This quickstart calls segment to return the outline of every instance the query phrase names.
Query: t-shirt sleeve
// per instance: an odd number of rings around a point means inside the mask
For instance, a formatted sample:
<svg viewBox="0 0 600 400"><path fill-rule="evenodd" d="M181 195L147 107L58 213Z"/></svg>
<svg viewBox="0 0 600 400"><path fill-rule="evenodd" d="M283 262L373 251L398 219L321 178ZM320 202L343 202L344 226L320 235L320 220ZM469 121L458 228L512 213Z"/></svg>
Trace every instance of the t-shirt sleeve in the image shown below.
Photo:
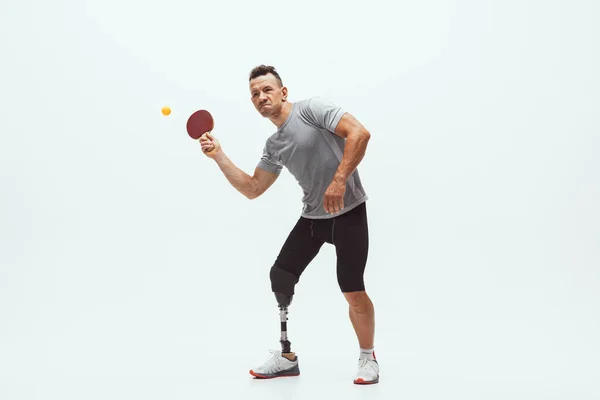
<svg viewBox="0 0 600 400"><path fill-rule="evenodd" d="M280 161L275 158L269 146L268 141L264 147L262 156L258 163L257 167L271 173L280 174L281 170L282 170L283 166Z"/></svg>
<svg viewBox="0 0 600 400"><path fill-rule="evenodd" d="M345 111L339 106L327 99L319 97L313 97L308 102L308 106L306 109L308 116L315 124L334 133L339 122L345 113Z"/></svg>

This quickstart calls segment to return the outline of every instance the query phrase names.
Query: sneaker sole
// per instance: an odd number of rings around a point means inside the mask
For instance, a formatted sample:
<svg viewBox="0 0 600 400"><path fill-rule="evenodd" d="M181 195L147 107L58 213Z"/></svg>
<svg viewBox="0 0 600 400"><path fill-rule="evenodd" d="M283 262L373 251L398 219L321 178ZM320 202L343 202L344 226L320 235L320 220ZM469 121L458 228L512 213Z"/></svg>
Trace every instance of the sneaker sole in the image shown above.
<svg viewBox="0 0 600 400"><path fill-rule="evenodd" d="M379 375L375 380L371 381L365 381L365 380L361 378L354 380L354 384L361 385L368 385L375 384L379 383Z"/></svg>
<svg viewBox="0 0 600 400"><path fill-rule="evenodd" d="M290 377L299 376L300 372L298 366L296 366L289 370L280 372L281 373L267 375L254 372L253 370L250 370L249 373L256 378L261 379L270 379L282 377Z"/></svg>

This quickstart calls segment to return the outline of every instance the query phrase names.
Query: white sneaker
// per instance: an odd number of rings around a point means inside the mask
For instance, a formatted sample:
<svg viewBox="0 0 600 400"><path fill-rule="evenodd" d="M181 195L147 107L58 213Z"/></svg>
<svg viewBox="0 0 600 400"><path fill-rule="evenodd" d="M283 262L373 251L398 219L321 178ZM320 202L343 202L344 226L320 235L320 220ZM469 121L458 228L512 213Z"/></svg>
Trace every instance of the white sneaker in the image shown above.
<svg viewBox="0 0 600 400"><path fill-rule="evenodd" d="M373 359L361 358L358 363L358 371L354 380L354 384L374 384L379 382L379 366L377 360Z"/></svg>
<svg viewBox="0 0 600 400"><path fill-rule="evenodd" d="M300 373L297 355L295 361L291 361L282 355L282 351L270 350L271 355L267 361L261 365L249 371L250 374L257 378L264 379L269 379L279 377L298 376Z"/></svg>

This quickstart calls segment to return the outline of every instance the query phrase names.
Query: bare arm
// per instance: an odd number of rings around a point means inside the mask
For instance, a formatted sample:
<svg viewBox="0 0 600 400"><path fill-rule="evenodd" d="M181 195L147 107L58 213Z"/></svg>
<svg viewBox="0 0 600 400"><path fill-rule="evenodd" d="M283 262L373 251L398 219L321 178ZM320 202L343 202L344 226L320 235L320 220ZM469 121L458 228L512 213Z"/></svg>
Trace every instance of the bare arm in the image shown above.
<svg viewBox="0 0 600 400"><path fill-rule="evenodd" d="M337 135L346 139L346 142L343 157L334 177L334 181L345 182L355 170L365 155L368 142L370 139L370 132L350 114L346 113L342 118L338 124L335 131Z"/></svg>
<svg viewBox="0 0 600 400"><path fill-rule="evenodd" d="M331 183L325 193L323 203L325 211L329 213L334 213L344 209L344 196L346 189L346 181L356 169L366 152L367 144L370 139L370 134L365 127L361 124L350 114L346 112L335 129L335 134L346 139L343 157Z"/></svg>
<svg viewBox="0 0 600 400"><path fill-rule="evenodd" d="M206 134L199 138L204 154L215 161L232 186L242 194L250 199L255 199L264 193L275 181L278 177L278 174L272 173L261 169L257 167L253 176L251 176L237 167L227 156L222 150L218 141L211 134Z"/></svg>
<svg viewBox="0 0 600 400"><path fill-rule="evenodd" d="M261 169L257 167L253 176L251 176L237 167L225 154L222 150L213 158L232 186L249 199L255 199L264 193L275 181L278 177L278 175Z"/></svg>

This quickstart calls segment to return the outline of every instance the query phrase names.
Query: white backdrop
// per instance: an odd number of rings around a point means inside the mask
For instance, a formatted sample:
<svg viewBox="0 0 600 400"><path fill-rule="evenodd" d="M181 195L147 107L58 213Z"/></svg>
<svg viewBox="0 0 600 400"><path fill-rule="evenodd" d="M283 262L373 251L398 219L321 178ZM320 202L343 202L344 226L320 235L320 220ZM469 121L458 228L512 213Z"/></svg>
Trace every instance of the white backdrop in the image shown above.
<svg viewBox="0 0 600 400"><path fill-rule="evenodd" d="M444 1L394 2L307 1L299 2L76 0L66 1L4 0L0 6L0 110L0 399L72 399L323 398L334 395L352 399L596 399L600 397L600 124L597 117L600 104L598 2L588 1ZM265 195L250 202L231 187L217 167L184 132L187 115L199 108L209 108L217 119L214 133L233 162L251 174L274 127L253 109L246 84L250 68L262 63L276 65L290 90L291 102L316 95L328 97L356 116L373 134L368 150L359 168L368 196L371 243L366 279L377 313L376 349L381 366L381 384L367 388L351 385L359 350L335 277L335 252L326 246L303 276L290 312L289 336L300 358L301 378L255 382L246 371L265 360L269 348L279 349L278 310L268 282L268 270L301 210L301 191L287 171ZM159 113L164 104L174 111L168 118Z"/></svg>

